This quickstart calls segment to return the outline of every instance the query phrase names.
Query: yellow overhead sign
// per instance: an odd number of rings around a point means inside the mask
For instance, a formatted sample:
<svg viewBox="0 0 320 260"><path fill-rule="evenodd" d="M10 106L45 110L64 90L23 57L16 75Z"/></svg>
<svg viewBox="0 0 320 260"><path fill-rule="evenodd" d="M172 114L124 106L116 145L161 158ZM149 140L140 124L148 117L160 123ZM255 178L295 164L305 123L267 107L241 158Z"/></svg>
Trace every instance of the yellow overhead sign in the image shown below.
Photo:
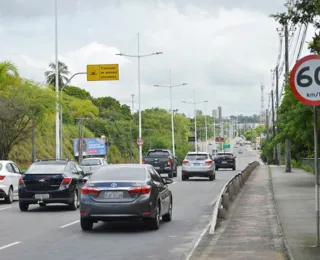
<svg viewBox="0 0 320 260"><path fill-rule="evenodd" d="M87 65L87 81L102 81L119 80L119 65L117 64L99 64L97 65Z"/></svg>

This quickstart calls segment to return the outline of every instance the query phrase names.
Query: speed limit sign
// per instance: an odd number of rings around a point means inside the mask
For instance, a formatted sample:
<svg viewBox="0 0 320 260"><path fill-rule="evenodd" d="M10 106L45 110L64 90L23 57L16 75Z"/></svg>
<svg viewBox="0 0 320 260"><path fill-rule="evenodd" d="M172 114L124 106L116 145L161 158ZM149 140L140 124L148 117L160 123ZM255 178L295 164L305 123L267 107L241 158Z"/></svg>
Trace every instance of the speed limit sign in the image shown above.
<svg viewBox="0 0 320 260"><path fill-rule="evenodd" d="M136 141L136 142L138 146L142 146L144 144L144 140L142 138L138 138Z"/></svg>
<svg viewBox="0 0 320 260"><path fill-rule="evenodd" d="M290 82L291 90L298 100L307 105L312 106L320 106L320 55L308 55L299 60L295 65L292 70L290 76Z"/></svg>

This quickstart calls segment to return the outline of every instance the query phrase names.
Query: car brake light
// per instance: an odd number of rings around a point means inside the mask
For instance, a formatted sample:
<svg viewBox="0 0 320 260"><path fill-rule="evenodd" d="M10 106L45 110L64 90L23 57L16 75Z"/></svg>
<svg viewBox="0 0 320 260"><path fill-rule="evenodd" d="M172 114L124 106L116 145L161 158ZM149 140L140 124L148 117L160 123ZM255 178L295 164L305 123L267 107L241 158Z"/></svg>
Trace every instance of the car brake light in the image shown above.
<svg viewBox="0 0 320 260"><path fill-rule="evenodd" d="M18 183L20 185L26 186L25 185L25 184L22 178L20 176Z"/></svg>
<svg viewBox="0 0 320 260"><path fill-rule="evenodd" d="M212 160L206 160L205 163L210 165L214 162Z"/></svg>
<svg viewBox="0 0 320 260"><path fill-rule="evenodd" d="M0 176L0 181L4 180L6 176Z"/></svg>
<svg viewBox="0 0 320 260"><path fill-rule="evenodd" d="M70 184L72 180L72 178L70 177L65 177L62 181L61 185L70 185Z"/></svg>
<svg viewBox="0 0 320 260"><path fill-rule="evenodd" d="M82 188L82 194L94 195L98 195L100 191L99 189L96 189L92 187L88 187L86 186Z"/></svg>
<svg viewBox="0 0 320 260"><path fill-rule="evenodd" d="M150 193L151 189L151 186L149 185L143 185L141 186L133 187L128 190L128 193L133 194L146 194Z"/></svg>
<svg viewBox="0 0 320 260"><path fill-rule="evenodd" d="M183 160L183 164L189 164L189 161L187 160Z"/></svg>
<svg viewBox="0 0 320 260"><path fill-rule="evenodd" d="M167 161L168 166L171 166L171 158L168 158L168 163Z"/></svg>
<svg viewBox="0 0 320 260"><path fill-rule="evenodd" d="M145 164L145 160L146 159L142 158L142 164Z"/></svg>

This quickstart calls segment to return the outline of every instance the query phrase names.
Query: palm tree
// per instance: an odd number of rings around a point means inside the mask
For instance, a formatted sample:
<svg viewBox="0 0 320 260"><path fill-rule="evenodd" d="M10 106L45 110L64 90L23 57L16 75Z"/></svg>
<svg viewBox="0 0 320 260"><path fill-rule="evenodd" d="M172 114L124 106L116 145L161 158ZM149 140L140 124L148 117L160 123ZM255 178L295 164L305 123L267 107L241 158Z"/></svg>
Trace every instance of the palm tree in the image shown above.
<svg viewBox="0 0 320 260"><path fill-rule="evenodd" d="M60 90L61 88L69 79L67 76L71 73L70 72L67 65L64 63L60 61L58 61L58 66L59 82L59 86ZM56 81L56 77L55 72L56 66L53 62L49 64L49 68L52 69L45 72L46 83L49 85L54 86L56 85L55 79Z"/></svg>
<svg viewBox="0 0 320 260"><path fill-rule="evenodd" d="M17 67L11 62L9 61L2 61L4 62L0 62L0 81L9 76L17 77L19 76Z"/></svg>

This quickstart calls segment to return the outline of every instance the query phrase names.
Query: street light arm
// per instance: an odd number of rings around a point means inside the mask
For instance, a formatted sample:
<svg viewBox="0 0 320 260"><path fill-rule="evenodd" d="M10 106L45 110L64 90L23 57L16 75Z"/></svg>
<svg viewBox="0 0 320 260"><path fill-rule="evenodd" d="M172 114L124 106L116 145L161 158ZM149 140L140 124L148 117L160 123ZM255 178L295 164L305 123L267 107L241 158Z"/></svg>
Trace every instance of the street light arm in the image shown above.
<svg viewBox="0 0 320 260"><path fill-rule="evenodd" d="M64 88L67 84L71 82L71 81L75 76L83 74L87 74L87 72L80 72L73 74L66 83L62 86L61 91L62 92Z"/></svg>
<svg viewBox="0 0 320 260"><path fill-rule="evenodd" d="M180 83L182 84L172 85L173 86L165 85L152 85L155 87L170 88L179 87L187 85L189 83Z"/></svg>
<svg viewBox="0 0 320 260"><path fill-rule="evenodd" d="M118 56L129 57L136 58L140 58L152 56L157 55L164 54L161 52L156 52L154 53L142 55L133 55L121 53L115 54Z"/></svg>

